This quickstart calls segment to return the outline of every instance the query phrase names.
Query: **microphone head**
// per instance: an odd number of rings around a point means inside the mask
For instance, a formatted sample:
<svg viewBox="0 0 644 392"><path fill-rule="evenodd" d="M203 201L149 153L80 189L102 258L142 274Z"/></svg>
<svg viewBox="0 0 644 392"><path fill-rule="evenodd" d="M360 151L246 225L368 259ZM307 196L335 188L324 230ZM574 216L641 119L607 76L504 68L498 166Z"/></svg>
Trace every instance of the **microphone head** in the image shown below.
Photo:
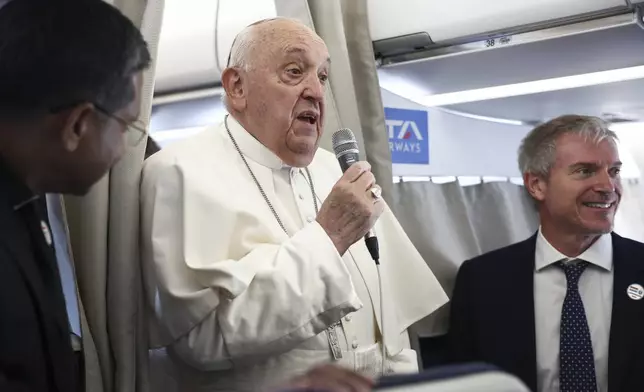
<svg viewBox="0 0 644 392"><path fill-rule="evenodd" d="M334 152L337 158L349 153L359 154L359 150L357 142L353 133L350 129L346 128L342 128L335 132L332 136L332 144Z"/></svg>

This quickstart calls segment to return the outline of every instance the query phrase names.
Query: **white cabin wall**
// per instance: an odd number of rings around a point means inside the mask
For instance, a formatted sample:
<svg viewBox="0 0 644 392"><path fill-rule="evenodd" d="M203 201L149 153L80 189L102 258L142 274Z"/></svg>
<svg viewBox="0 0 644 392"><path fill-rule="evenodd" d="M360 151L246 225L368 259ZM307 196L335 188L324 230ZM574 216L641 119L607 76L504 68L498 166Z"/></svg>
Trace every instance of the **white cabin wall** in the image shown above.
<svg viewBox="0 0 644 392"><path fill-rule="evenodd" d="M395 94L387 90L381 89L384 107L391 107L427 111L429 118L430 165L394 165L394 175L399 176L477 176L520 177L516 159L516 153L520 142L530 129L530 127L519 125L511 125L473 119L444 112L439 109L425 107Z"/></svg>

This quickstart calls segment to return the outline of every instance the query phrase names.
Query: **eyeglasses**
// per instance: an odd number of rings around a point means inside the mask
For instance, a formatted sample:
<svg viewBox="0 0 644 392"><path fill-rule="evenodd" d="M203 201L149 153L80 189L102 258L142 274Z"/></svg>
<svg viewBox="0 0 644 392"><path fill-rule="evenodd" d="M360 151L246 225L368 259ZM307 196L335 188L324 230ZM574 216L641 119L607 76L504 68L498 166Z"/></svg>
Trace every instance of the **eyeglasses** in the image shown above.
<svg viewBox="0 0 644 392"><path fill-rule="evenodd" d="M132 146L138 146L141 142L148 134L145 123L139 119L131 123L107 110L99 104L93 103L95 109L104 115L120 123L127 131L128 144ZM54 107L49 110L52 114L75 106L77 104L67 104Z"/></svg>
<svg viewBox="0 0 644 392"><path fill-rule="evenodd" d="M132 146L138 146L148 133L146 129L146 124L142 120L138 119L133 122L129 122L122 118L109 112L100 105L94 104L94 107L100 112L108 117L113 119L118 122L126 128L128 132L127 131L128 144Z"/></svg>

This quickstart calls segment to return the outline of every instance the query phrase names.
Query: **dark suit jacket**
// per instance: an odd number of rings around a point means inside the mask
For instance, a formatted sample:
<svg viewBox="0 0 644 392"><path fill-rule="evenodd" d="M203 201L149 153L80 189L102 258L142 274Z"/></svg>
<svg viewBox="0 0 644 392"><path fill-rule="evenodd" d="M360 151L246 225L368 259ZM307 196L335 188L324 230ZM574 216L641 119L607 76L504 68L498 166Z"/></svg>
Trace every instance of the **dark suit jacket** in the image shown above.
<svg viewBox="0 0 644 392"><path fill-rule="evenodd" d="M41 209L42 201L33 198L28 189L12 176L0 161L0 391L7 392L29 391L38 392L75 392L79 386L74 355L71 347L69 327L62 289L53 250L46 242L41 223L47 221Z"/></svg>
<svg viewBox="0 0 644 392"><path fill-rule="evenodd" d="M536 364L535 314L533 297L536 235L527 240L483 255L465 262L459 270L451 304L450 331L448 336L451 361L456 362L483 361L497 366L519 377L534 391L537 385ZM613 392L644 391L644 300L633 300L628 297L627 288L634 283L644 284L644 244L613 234L614 293L609 348L608 391Z"/></svg>

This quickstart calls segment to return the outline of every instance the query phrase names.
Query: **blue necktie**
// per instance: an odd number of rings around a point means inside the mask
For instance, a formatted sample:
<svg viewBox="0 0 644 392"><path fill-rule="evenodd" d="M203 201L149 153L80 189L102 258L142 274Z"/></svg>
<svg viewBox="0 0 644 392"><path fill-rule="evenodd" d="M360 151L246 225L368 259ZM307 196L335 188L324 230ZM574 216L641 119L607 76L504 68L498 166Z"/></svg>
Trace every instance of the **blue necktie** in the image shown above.
<svg viewBox="0 0 644 392"><path fill-rule="evenodd" d="M579 278L589 264L584 261L580 261L576 263L565 263L561 262L558 264L564 271L567 281L567 290L562 310L560 333L560 392L596 392L597 390L593 351L590 333L585 311L578 287Z"/></svg>

